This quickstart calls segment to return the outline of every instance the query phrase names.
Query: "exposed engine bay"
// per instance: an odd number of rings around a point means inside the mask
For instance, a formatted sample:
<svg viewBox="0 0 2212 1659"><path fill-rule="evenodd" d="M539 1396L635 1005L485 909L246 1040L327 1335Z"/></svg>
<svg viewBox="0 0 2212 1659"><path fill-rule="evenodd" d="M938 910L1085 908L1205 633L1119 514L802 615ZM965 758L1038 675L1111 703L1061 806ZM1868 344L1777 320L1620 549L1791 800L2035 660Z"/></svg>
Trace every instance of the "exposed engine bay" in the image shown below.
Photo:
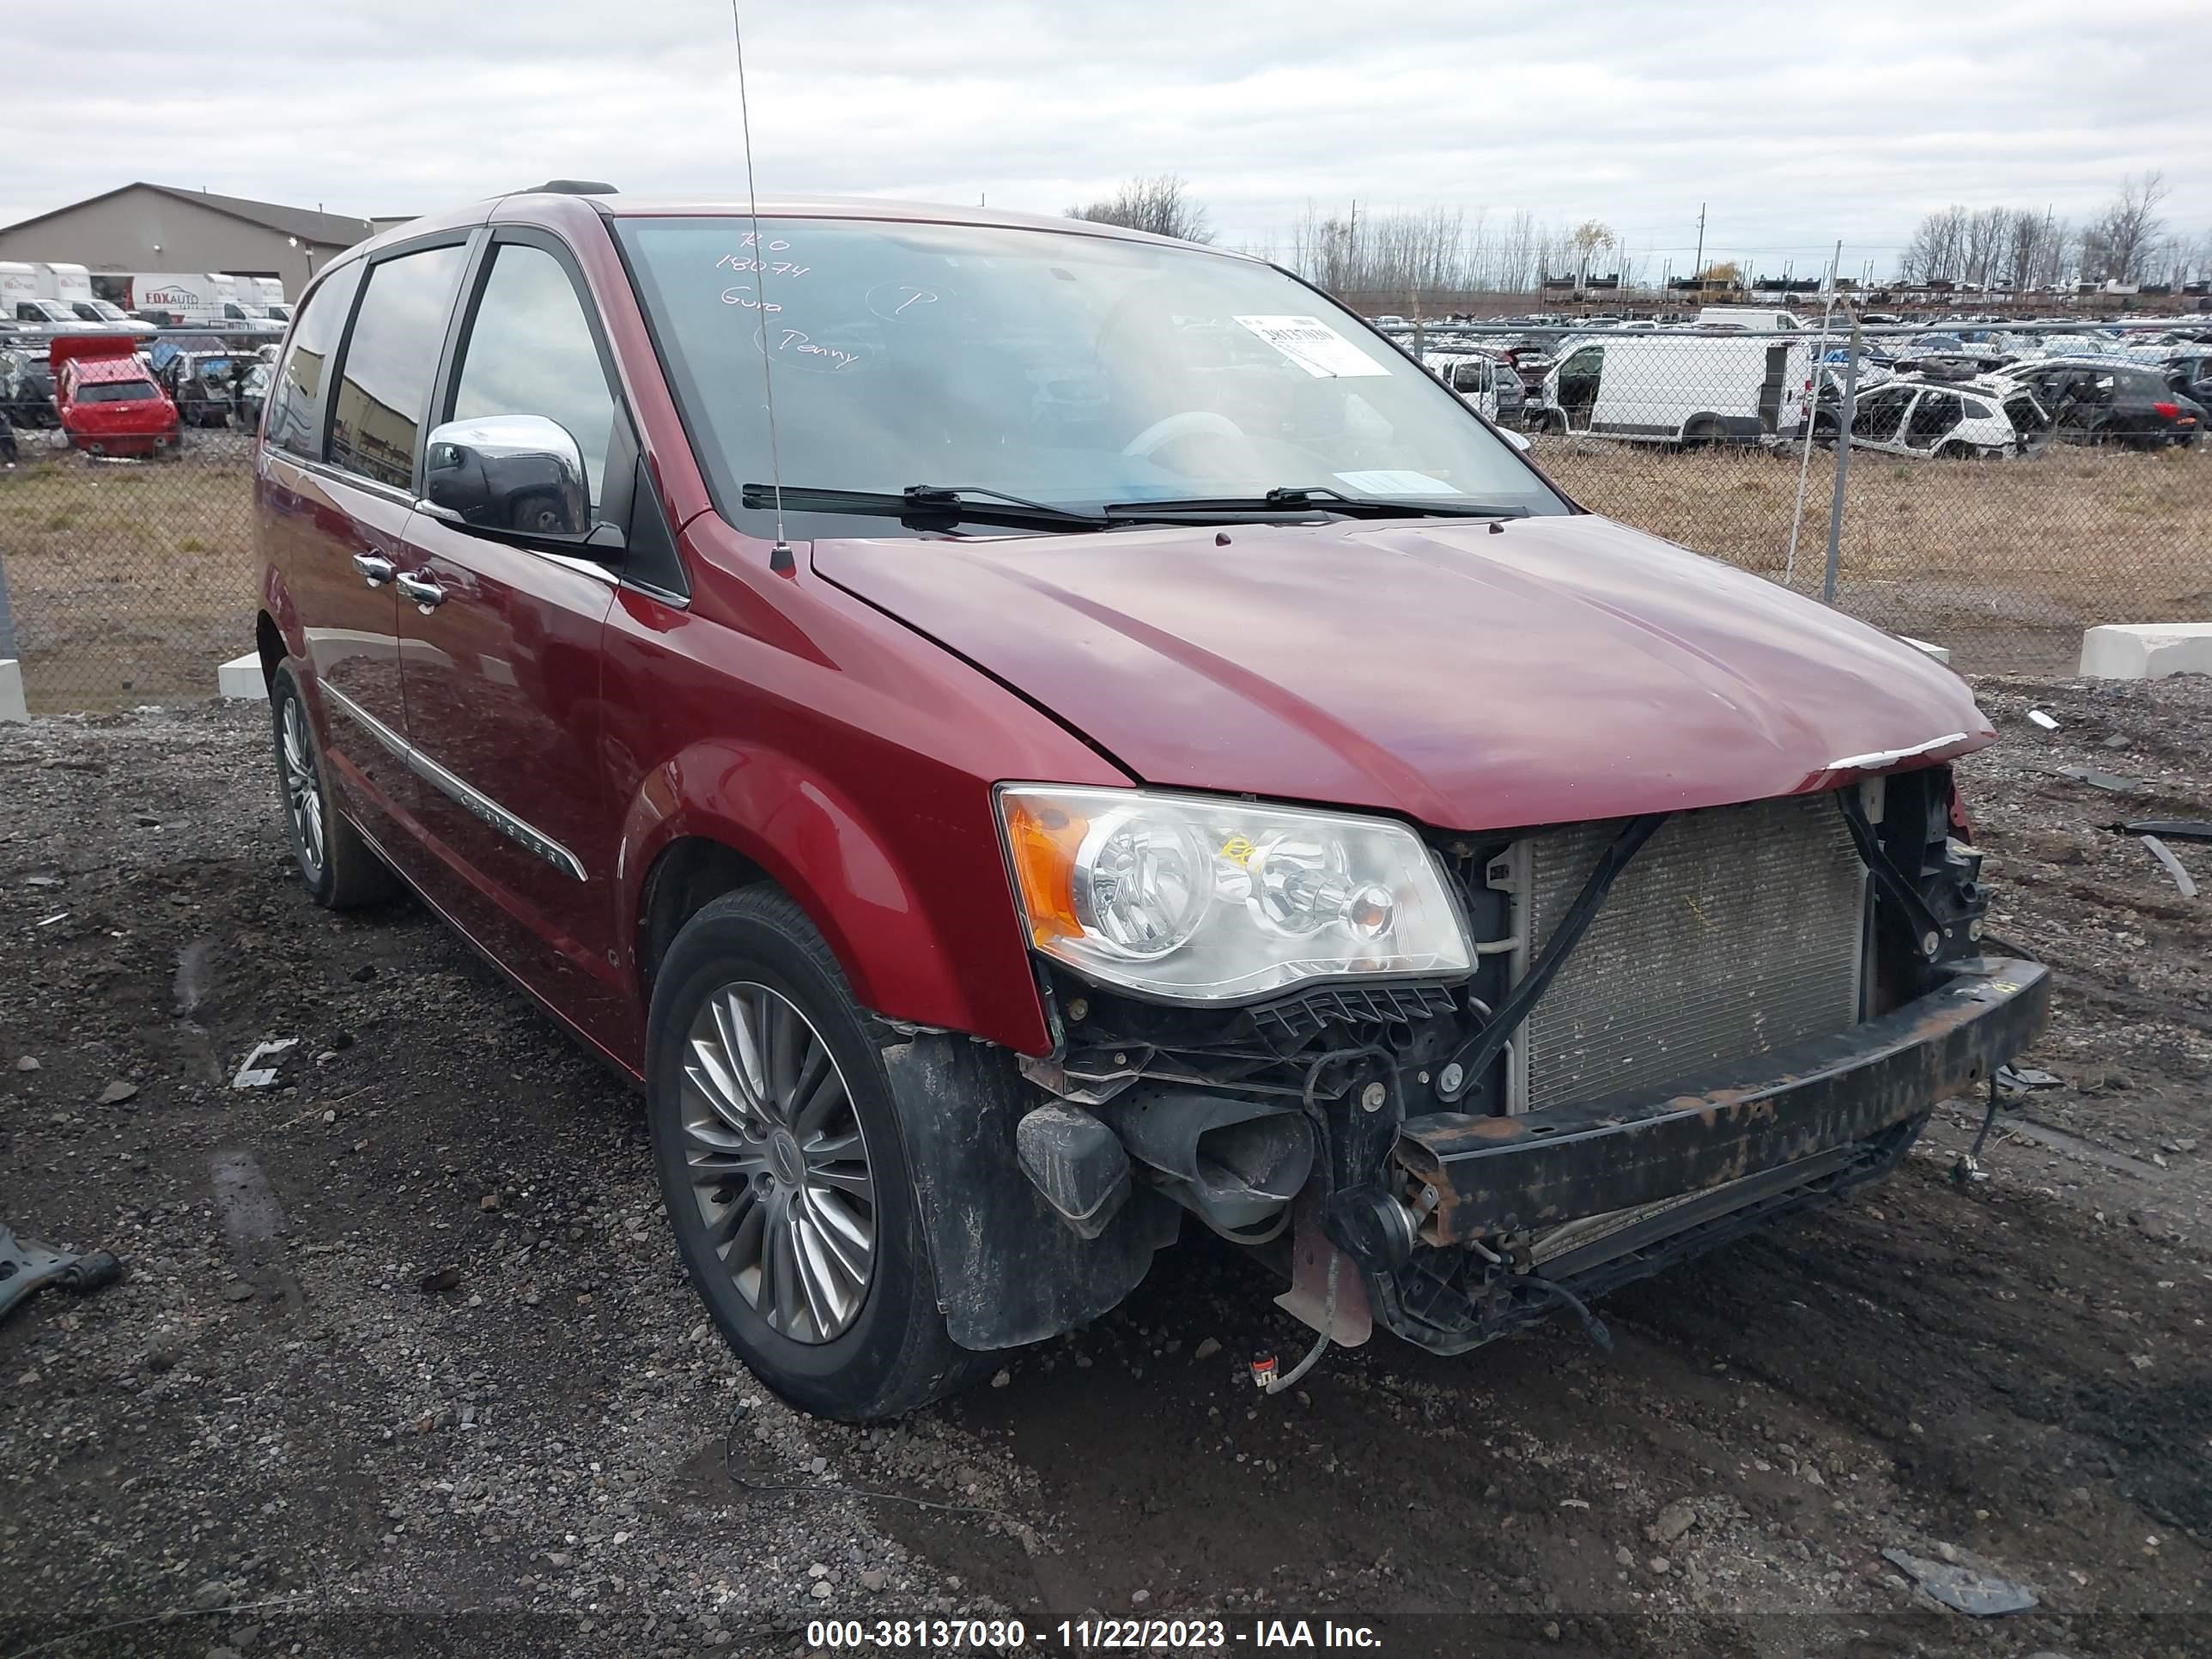
<svg viewBox="0 0 2212 1659"><path fill-rule="evenodd" d="M1334 983L1234 1008L1192 1009L1113 993L1055 965L1042 969L1060 1044L1021 1069L1046 1100L1021 1115L1014 1139L1022 1172L1076 1240L1116 1237L1172 1237L1162 1206L1270 1256L1292 1282L1281 1304L1340 1344L1364 1340L1373 1322L1429 1350L1455 1353L1562 1310L1604 1338L1589 1299L1883 1173L1905 1154L1936 1100L1986 1079L2040 1028L2048 997L2040 968L1984 955L1980 866L1947 767L1933 766L1775 801L1522 832L1429 840L1474 940L1474 971L1453 981Z"/></svg>

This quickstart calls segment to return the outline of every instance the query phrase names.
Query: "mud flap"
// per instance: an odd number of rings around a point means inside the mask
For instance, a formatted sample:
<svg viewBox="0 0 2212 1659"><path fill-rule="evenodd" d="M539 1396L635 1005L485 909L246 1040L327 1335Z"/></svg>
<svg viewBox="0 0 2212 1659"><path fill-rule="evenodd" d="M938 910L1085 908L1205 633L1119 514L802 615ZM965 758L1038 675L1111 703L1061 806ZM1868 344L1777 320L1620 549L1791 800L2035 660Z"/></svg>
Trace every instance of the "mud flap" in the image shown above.
<svg viewBox="0 0 2212 1659"><path fill-rule="evenodd" d="M1141 1184L1096 1239L1084 1240L1054 1214L1018 1164L1015 1126L1041 1097L1024 1081L1008 1052L962 1036L928 1034L890 1045L883 1051L943 1311L953 1341L973 1352L1003 1349L1047 1339L1110 1310L1144 1279L1157 1250L1176 1241L1182 1213L1171 1201Z"/></svg>

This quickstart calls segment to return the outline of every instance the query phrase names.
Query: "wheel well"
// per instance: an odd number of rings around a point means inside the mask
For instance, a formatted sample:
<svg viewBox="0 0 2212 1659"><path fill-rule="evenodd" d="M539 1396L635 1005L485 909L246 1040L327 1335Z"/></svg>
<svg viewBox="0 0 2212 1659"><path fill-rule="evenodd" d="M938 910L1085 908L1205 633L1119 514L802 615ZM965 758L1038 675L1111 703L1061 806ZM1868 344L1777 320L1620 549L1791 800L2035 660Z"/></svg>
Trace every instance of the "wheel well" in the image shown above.
<svg viewBox="0 0 2212 1659"><path fill-rule="evenodd" d="M272 682L275 673L286 655L286 648L280 629L266 611L258 614L256 627L257 648L265 684Z"/></svg>
<svg viewBox="0 0 2212 1659"><path fill-rule="evenodd" d="M721 895L769 878L760 865L722 843L701 837L684 837L673 842L659 854L647 876L638 917L636 945L641 988L648 1000L658 965L682 927L696 911Z"/></svg>

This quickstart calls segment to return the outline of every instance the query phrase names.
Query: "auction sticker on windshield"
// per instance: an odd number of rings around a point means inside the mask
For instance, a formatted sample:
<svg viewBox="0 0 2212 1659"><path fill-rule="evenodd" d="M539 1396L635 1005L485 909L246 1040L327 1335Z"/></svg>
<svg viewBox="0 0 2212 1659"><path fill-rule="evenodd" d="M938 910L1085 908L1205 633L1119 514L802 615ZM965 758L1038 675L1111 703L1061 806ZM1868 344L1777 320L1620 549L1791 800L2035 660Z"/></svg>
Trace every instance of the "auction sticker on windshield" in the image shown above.
<svg viewBox="0 0 2212 1659"><path fill-rule="evenodd" d="M1310 315L1237 315L1232 319L1316 377L1386 376L1390 370L1319 319Z"/></svg>

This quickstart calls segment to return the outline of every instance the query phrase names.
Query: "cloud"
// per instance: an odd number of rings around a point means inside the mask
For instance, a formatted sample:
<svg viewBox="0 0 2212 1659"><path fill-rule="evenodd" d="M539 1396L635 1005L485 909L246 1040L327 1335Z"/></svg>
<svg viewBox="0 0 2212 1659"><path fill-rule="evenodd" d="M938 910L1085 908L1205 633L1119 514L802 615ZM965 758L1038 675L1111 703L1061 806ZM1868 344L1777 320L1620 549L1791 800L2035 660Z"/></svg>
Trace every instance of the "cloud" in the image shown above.
<svg viewBox="0 0 2212 1659"><path fill-rule="evenodd" d="M1557 226L1601 218L1638 254L1686 261L1705 203L1707 252L1804 267L1843 239L1846 267L1886 263L1923 212L1955 202L2094 212L2127 173L2166 169L2171 224L2190 235L2212 230L2212 188L2196 106L2172 71L2212 54L2212 9L2197 0L2144 0L2106 15L2071 3L2005 0L1958 13L1892 0L1771 9L1600 3L1533 17L1483 7L1272 3L943 4L751 0L745 20L757 170L763 189L936 198L1054 212L1136 173L1182 173L1228 243L1282 242L1306 204L1532 211ZM635 191L732 195L744 184L729 10L716 0L539 0L529 7L326 0L313 7L230 0L221 30L142 46L128 31L102 38L95 58L66 7L20 8L9 22L11 94L0 115L0 223L143 178L366 216L425 210L554 176L603 177Z"/></svg>

